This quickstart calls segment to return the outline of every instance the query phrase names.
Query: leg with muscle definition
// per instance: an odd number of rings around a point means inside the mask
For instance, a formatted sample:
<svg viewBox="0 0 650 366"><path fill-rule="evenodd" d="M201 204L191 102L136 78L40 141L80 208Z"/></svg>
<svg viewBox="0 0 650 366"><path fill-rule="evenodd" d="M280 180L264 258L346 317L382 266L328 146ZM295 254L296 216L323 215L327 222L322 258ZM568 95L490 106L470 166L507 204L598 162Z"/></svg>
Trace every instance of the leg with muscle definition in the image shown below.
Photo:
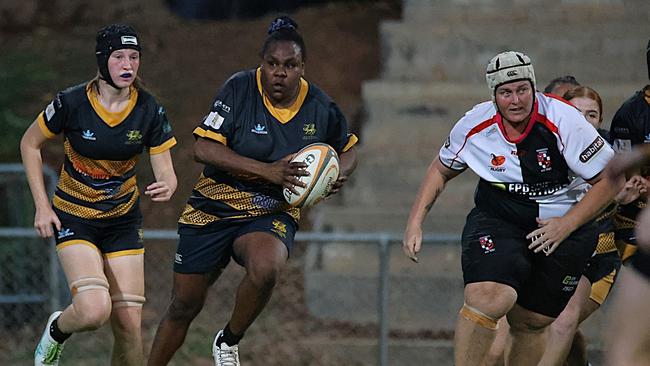
<svg viewBox="0 0 650 366"><path fill-rule="evenodd" d="M65 309L58 320L58 325L62 332L73 333L82 331L95 330L101 327L109 318L111 310L111 302L109 293L108 282L104 273L101 254L96 248L86 245L78 244L64 247L57 252L73 296L72 304Z"/></svg>
<svg viewBox="0 0 650 366"><path fill-rule="evenodd" d="M208 290L224 269L218 269L213 272L204 274L192 274L174 273L171 302L159 324L153 343L148 362L149 366L167 365L177 350L183 343L191 323L204 306Z"/></svg>
<svg viewBox="0 0 650 366"><path fill-rule="evenodd" d="M524 308L516 303L508 313L507 317L510 325L510 335L505 354L506 365L537 365L541 358L545 348L545 328L553 322L554 318L531 311Z"/></svg>
<svg viewBox="0 0 650 366"><path fill-rule="evenodd" d="M273 289L288 258L288 252L286 246L277 238L273 235L265 232L253 232L239 237L234 244L235 255L242 260L246 270L246 274L238 287L235 305L228 326L233 335L241 337L259 315L270 299Z"/></svg>
<svg viewBox="0 0 650 366"><path fill-rule="evenodd" d="M114 337L113 351L111 364L115 366L122 365L142 365L144 361L141 330L142 308L145 300L144 293L144 254L139 254L105 258L105 271L110 284L110 292L112 301L111 326Z"/></svg>
<svg viewBox="0 0 650 366"><path fill-rule="evenodd" d="M465 303L458 316L454 341L455 365L460 366L469 366L480 365L488 352L495 338L498 319L505 315L515 303L517 296L516 292L512 287L499 283L486 281L467 284L464 291Z"/></svg>

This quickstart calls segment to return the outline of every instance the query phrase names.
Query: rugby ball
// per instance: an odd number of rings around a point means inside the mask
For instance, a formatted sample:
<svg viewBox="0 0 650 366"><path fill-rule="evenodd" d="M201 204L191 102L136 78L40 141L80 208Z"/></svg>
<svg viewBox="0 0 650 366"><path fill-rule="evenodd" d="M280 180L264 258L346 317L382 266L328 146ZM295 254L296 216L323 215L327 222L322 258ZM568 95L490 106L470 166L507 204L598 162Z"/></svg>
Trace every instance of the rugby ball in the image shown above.
<svg viewBox="0 0 650 366"><path fill-rule="evenodd" d="M307 185L304 187L294 187L298 194L294 194L287 188L282 189L285 200L293 207L302 208L310 207L316 204L328 195L334 183L338 179L339 171L339 161L337 152L329 145L324 143L313 143L303 148L292 158L290 162L304 162L307 166L305 169L311 174L308 176L302 176L298 179Z"/></svg>

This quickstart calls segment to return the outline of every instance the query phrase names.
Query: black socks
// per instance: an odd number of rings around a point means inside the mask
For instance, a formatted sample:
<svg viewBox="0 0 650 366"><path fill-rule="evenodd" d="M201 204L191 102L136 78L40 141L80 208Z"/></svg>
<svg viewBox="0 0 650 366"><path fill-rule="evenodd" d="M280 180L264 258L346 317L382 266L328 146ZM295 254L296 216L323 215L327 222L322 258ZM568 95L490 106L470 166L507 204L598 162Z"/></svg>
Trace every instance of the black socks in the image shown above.
<svg viewBox="0 0 650 366"><path fill-rule="evenodd" d="M52 338L58 343L61 344L65 342L71 335L71 333L65 333L60 330L58 326L58 321L59 317L57 317L51 324L49 329L49 333Z"/></svg>
<svg viewBox="0 0 650 366"><path fill-rule="evenodd" d="M217 345L220 345L221 343L225 343L230 347L231 347L237 344L242 339L243 335L234 335L230 329L229 324L227 324L223 331L221 335L217 340Z"/></svg>

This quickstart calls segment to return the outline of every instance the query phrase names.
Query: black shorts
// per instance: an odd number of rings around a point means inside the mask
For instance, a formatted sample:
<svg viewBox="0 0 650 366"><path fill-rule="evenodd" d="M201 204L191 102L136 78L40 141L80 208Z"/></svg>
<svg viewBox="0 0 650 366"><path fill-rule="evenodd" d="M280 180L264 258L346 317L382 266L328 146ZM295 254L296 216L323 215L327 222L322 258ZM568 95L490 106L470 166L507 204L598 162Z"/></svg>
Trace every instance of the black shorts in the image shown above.
<svg viewBox="0 0 650 366"><path fill-rule="evenodd" d="M61 249L68 246L77 244L86 245L96 249L106 257L114 257L127 255L144 254L142 223L142 218L139 212L133 212L122 217L103 220L90 220L77 217L55 209L56 214L61 222L62 229L57 232L55 228L55 238L57 250Z"/></svg>
<svg viewBox="0 0 650 366"><path fill-rule="evenodd" d="M640 273L650 282L650 253L645 250L638 250L632 258L632 264L635 269Z"/></svg>
<svg viewBox="0 0 650 366"><path fill-rule="evenodd" d="M602 305L609 294L620 270L621 264L621 259L617 251L612 251L610 252L597 254L591 257L588 262L583 275L592 283L591 290L590 299L601 305Z"/></svg>
<svg viewBox="0 0 650 366"><path fill-rule="evenodd" d="M180 226L179 231L180 236L174 261L174 271L178 273L194 274L199 273L207 273L219 268L225 268L232 256L241 266L241 261L233 254L233 243L239 237L250 232L266 232L275 236L284 243L290 254L297 226L295 220L286 214L276 214L244 219L226 219L218 221L206 228L198 228L186 226Z"/></svg>
<svg viewBox="0 0 650 366"><path fill-rule="evenodd" d="M486 281L498 282L513 287L518 293L517 304L534 312L556 318L564 308L575 290L588 260L593 252L597 242L597 234L595 222L591 222L582 226L561 243L551 256L546 256L543 252L535 253L527 247L531 242L524 237L533 229L523 228L474 208L468 216L462 237L462 267L465 284Z"/></svg>

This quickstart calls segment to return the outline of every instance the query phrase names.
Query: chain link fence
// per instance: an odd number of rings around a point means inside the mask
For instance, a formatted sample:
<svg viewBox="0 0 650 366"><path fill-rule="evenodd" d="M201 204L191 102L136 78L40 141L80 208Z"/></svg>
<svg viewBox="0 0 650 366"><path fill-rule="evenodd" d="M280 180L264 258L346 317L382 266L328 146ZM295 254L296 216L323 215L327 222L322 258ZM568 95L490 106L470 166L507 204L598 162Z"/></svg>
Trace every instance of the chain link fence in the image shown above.
<svg viewBox="0 0 650 366"><path fill-rule="evenodd" d="M456 312L462 303L458 237L446 235L427 236L424 241L430 244L421 255L421 263L416 265L405 258L398 243L402 234L372 233L311 233L299 232L294 250L270 302L241 342L240 355L243 365L385 365L450 364L448 345L438 350L436 340L450 339ZM64 308L70 301L66 283L58 264L53 242L37 238L31 226L33 211L29 190L19 167L12 172L0 166L0 198L8 204L2 210L0 234L0 365L28 365L33 363L33 351L48 316L52 311ZM210 291L204 308L192 324L184 344L172 360L171 365L211 365L211 343L215 333L225 325L233 308L236 290L245 270L232 263ZM143 309L143 333L145 353L149 351L158 324L169 302L172 282L172 265L176 244L176 230L145 230L145 277L147 302ZM60 365L109 365L112 342L110 327L106 325L96 332L74 334L66 343Z"/></svg>

